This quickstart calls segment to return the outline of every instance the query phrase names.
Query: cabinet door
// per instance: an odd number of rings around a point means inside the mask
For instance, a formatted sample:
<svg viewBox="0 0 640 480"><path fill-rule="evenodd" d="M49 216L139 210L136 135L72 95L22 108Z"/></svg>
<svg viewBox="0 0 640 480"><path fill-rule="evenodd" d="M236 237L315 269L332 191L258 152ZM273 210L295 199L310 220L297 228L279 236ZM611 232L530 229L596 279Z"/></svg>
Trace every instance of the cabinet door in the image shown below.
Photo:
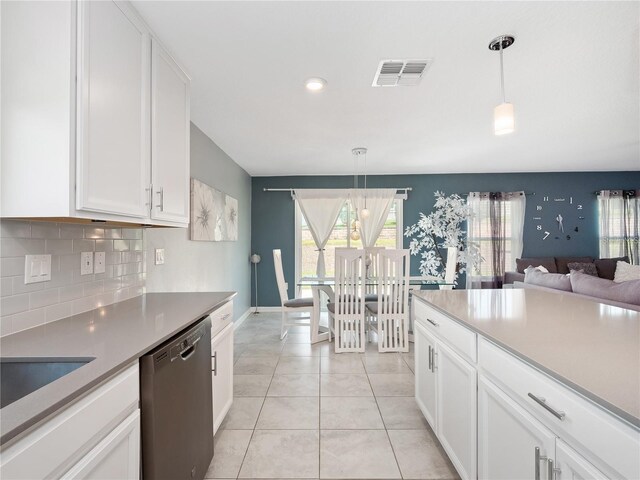
<svg viewBox="0 0 640 480"><path fill-rule="evenodd" d="M151 215L153 219L172 221L188 224L189 220L190 132L190 80L166 51L154 40L152 44L151 111L151 145L153 197Z"/></svg>
<svg viewBox="0 0 640 480"><path fill-rule="evenodd" d="M452 350L439 341L436 348L435 366L437 382L437 435L462 479L476 479L476 464L477 448L476 433L477 417L476 413L477 397L476 380L477 376L476 369L464 360Z"/></svg>
<svg viewBox="0 0 640 480"><path fill-rule="evenodd" d="M436 417L436 378L435 369L432 365L433 358L436 343L435 339L419 322L415 322L414 327L415 357L415 395L416 401L426 419L434 431L437 432Z"/></svg>
<svg viewBox="0 0 640 480"><path fill-rule="evenodd" d="M214 436L227 413L233 401L233 322L224 328L221 332L212 339L211 349L212 355L212 382L213 404Z"/></svg>
<svg viewBox="0 0 640 480"><path fill-rule="evenodd" d="M606 480L607 477L560 439L556 440L556 473L555 480Z"/></svg>
<svg viewBox="0 0 640 480"><path fill-rule="evenodd" d="M555 435L521 407L505 393L482 375L479 380L478 399L478 479L504 480L523 479L548 480L548 462L542 457L536 466L536 448L538 448L540 456L554 458L555 442Z"/></svg>
<svg viewBox="0 0 640 480"><path fill-rule="evenodd" d="M80 479L103 480L117 479L122 480L135 480L140 478L140 411L136 410L120 424L61 478L66 479Z"/></svg>
<svg viewBox="0 0 640 480"><path fill-rule="evenodd" d="M150 45L148 32L126 5L109 1L78 2L78 30L77 167L76 184L78 209L144 218L149 216L149 200L150 140L149 136L150 100Z"/></svg>

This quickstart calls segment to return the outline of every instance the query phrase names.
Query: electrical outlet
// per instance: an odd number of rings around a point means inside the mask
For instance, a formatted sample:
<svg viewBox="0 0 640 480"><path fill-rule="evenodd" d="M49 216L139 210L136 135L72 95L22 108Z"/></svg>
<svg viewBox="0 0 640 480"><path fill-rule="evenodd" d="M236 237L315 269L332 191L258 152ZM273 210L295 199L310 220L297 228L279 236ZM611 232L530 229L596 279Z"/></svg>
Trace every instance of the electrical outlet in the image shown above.
<svg viewBox="0 0 640 480"><path fill-rule="evenodd" d="M94 256L93 252L81 252L81 275L93 274L94 268Z"/></svg>
<svg viewBox="0 0 640 480"><path fill-rule="evenodd" d="M156 250L155 248L155 265L160 265L164 264L164 249L157 248Z"/></svg>
<svg viewBox="0 0 640 480"><path fill-rule="evenodd" d="M94 259L94 273L98 274L103 273L105 272L106 254L105 252L95 252Z"/></svg>

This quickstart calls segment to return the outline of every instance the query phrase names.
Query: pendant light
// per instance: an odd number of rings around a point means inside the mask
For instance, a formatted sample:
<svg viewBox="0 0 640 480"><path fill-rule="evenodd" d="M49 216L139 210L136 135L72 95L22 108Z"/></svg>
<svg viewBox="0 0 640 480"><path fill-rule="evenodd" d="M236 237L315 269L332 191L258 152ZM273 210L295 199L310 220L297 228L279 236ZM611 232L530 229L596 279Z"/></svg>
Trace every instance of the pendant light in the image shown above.
<svg viewBox="0 0 640 480"><path fill-rule="evenodd" d="M504 83L503 50L507 48L513 44L515 40L514 36L503 35L493 39L489 45L489 49L493 51L499 51L500 55L500 73L501 87L502 103L494 108L494 131L495 135L502 135L512 133L515 129L514 107L512 103L506 102Z"/></svg>
<svg viewBox="0 0 640 480"><path fill-rule="evenodd" d="M366 149L360 148L353 148L352 152L354 159L354 195L358 188L358 158L364 153L366 153ZM359 232L360 223L359 220L360 216L356 205L356 218L352 221L351 225L352 231L351 229L350 236L351 240L356 241L360 240L361 236Z"/></svg>

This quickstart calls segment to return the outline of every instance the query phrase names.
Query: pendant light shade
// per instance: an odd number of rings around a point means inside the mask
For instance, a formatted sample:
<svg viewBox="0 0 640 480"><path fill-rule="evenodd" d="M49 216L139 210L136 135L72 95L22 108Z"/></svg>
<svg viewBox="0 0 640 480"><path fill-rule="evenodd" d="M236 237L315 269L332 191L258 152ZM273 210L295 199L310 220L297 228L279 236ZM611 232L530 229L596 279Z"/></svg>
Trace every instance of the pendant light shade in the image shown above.
<svg viewBox="0 0 640 480"><path fill-rule="evenodd" d="M502 135L512 133L515 129L515 125L514 108L512 103L503 103L494 107L494 131L495 135Z"/></svg>
<svg viewBox="0 0 640 480"><path fill-rule="evenodd" d="M367 219L370 215L370 211L366 208L364 208L360 210L360 218L363 220Z"/></svg>
<svg viewBox="0 0 640 480"><path fill-rule="evenodd" d="M499 51L500 55L500 81L502 103L498 105L494 108L494 131L495 135L503 135L512 133L515 129L515 123L514 108L512 103L506 102L505 96L504 79L503 50L514 44L515 38L507 35L503 35L493 39L489 45L489 49L493 51Z"/></svg>

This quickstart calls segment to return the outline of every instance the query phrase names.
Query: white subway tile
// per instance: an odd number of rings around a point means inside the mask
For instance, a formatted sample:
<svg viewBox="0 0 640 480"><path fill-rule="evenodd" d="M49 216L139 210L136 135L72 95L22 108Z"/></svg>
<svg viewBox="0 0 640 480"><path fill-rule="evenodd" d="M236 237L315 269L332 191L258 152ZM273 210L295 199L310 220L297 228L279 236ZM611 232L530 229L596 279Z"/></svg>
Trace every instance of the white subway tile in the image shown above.
<svg viewBox="0 0 640 480"><path fill-rule="evenodd" d="M2 219L0 222L0 237L27 238L31 238L31 223L24 221L12 220L8 220Z"/></svg>
<svg viewBox="0 0 640 480"><path fill-rule="evenodd" d="M46 245L46 253L60 255L70 254L73 253L73 240L69 239L45 239Z"/></svg>
<svg viewBox="0 0 640 480"><path fill-rule="evenodd" d="M12 319L12 327L15 333L16 332L24 330L38 326L44 324L45 320L45 308L40 308L35 310L31 310L14 315Z"/></svg>
<svg viewBox="0 0 640 480"><path fill-rule="evenodd" d="M103 292L104 285L103 281L99 281L89 282L83 284L83 292L84 296L90 296L98 294Z"/></svg>
<svg viewBox="0 0 640 480"><path fill-rule="evenodd" d="M107 252L106 255L106 265L111 265L118 264L122 263L122 252Z"/></svg>
<svg viewBox="0 0 640 480"><path fill-rule="evenodd" d="M31 238L55 239L60 237L60 229L59 225L55 223L39 222L33 222L31 228Z"/></svg>
<svg viewBox="0 0 640 480"><path fill-rule="evenodd" d="M121 279L119 278L112 278L104 280L104 284L103 287L105 292L117 290L121 288Z"/></svg>
<svg viewBox="0 0 640 480"><path fill-rule="evenodd" d="M118 228L106 228L104 232L104 238L109 239L119 239L123 238L122 235L122 229Z"/></svg>
<svg viewBox="0 0 640 480"><path fill-rule="evenodd" d="M98 252L112 252L113 250L113 240L97 239L99 240L95 240L95 250Z"/></svg>
<svg viewBox="0 0 640 480"><path fill-rule="evenodd" d="M120 252L125 251L129 251L129 241L127 240L114 240L113 243L113 247L114 251L118 251Z"/></svg>
<svg viewBox="0 0 640 480"><path fill-rule="evenodd" d="M64 286L59 289L60 302L66 302L80 298L83 296L83 290L82 285L70 285L68 286Z"/></svg>
<svg viewBox="0 0 640 480"><path fill-rule="evenodd" d="M41 239L8 238L0 238L0 250L2 257L12 257L23 256L27 254L42 254L45 250L45 240Z"/></svg>
<svg viewBox="0 0 640 480"><path fill-rule="evenodd" d="M138 228L139 229L122 229L122 238L127 239L142 239L142 229Z"/></svg>
<svg viewBox="0 0 640 480"><path fill-rule="evenodd" d="M59 257L60 267L60 271L68 271L78 269L80 268L80 254L70 254L68 255L62 255Z"/></svg>
<svg viewBox="0 0 640 480"><path fill-rule="evenodd" d="M34 309L51 305L59 302L59 293L58 289L54 288L54 289L40 291L38 292L34 292L29 295L30 301L30 309Z"/></svg>
<svg viewBox="0 0 640 480"><path fill-rule="evenodd" d="M50 281L46 282L45 289L60 287L71 284L73 280L73 270L60 270L52 272L52 277ZM77 268L79 272L79 267L77 267Z"/></svg>
<svg viewBox="0 0 640 480"><path fill-rule="evenodd" d="M114 291L108 291L110 292L106 292L96 295L96 303L97 307L109 305L115 302L115 295Z"/></svg>
<svg viewBox="0 0 640 480"><path fill-rule="evenodd" d="M104 238L105 234L104 228L86 227L84 229L84 237L88 239L97 239Z"/></svg>
<svg viewBox="0 0 640 480"><path fill-rule="evenodd" d="M65 224L60 224L60 238L75 239L82 239L84 236L84 230L82 225Z"/></svg>
<svg viewBox="0 0 640 480"><path fill-rule="evenodd" d="M17 276L12 278L12 283L13 295L24 293L27 293L44 290L45 288L45 284L49 284L49 282L41 282L29 284L24 284L24 276Z"/></svg>
<svg viewBox="0 0 640 480"><path fill-rule="evenodd" d="M79 268L76 270L72 271L72 277L71 284L75 285L94 281L94 276L93 274L81 275L80 269Z"/></svg>
<svg viewBox="0 0 640 480"><path fill-rule="evenodd" d="M13 295L13 290L12 283L13 279L10 277L2 277L0 280L0 297L3 297Z"/></svg>
<svg viewBox="0 0 640 480"><path fill-rule="evenodd" d="M19 295L14 295L0 298L0 315L10 315L25 311L29 309L29 294L21 294Z"/></svg>
<svg viewBox="0 0 640 480"><path fill-rule="evenodd" d="M142 240L130 240L130 250L137 251L141 252L143 249L143 244Z"/></svg>
<svg viewBox="0 0 640 480"><path fill-rule="evenodd" d="M68 301L69 302L60 303L46 307L45 312L45 321L47 323L68 317L72 315L72 302Z"/></svg>
<svg viewBox="0 0 640 480"><path fill-rule="evenodd" d="M1 316L0 319L0 336L5 336L14 333L13 328L12 320L13 316L12 315L9 315L5 316Z"/></svg>
<svg viewBox="0 0 640 480"><path fill-rule="evenodd" d="M72 304L72 310L73 314L82 313L96 308L96 299L93 295L89 297L83 297L73 301Z"/></svg>
<svg viewBox="0 0 640 480"><path fill-rule="evenodd" d="M25 261L24 257L9 257L5 258L0 258L0 276L3 277L9 276L24 275L24 269Z"/></svg>
<svg viewBox="0 0 640 480"><path fill-rule="evenodd" d="M93 252L95 249L95 241L87 239L73 239L73 253L89 252Z"/></svg>

